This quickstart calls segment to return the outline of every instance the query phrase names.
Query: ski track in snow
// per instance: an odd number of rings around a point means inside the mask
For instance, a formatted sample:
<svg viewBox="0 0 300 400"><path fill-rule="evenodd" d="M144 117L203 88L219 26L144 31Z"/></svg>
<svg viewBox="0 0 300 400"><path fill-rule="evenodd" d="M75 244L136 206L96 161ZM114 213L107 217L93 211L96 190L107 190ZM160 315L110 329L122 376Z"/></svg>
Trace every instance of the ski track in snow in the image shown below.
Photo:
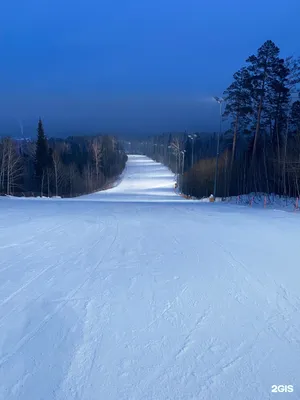
<svg viewBox="0 0 300 400"><path fill-rule="evenodd" d="M300 399L299 361L300 357L300 309L298 251L299 218L298 214L282 213L219 203L212 204L186 200L174 193L174 175L163 166L145 157L130 156L122 179L111 189L73 199L26 199L0 198L0 399L43 400L122 400L241 399ZM271 393L271 385L294 385L294 393Z"/></svg>

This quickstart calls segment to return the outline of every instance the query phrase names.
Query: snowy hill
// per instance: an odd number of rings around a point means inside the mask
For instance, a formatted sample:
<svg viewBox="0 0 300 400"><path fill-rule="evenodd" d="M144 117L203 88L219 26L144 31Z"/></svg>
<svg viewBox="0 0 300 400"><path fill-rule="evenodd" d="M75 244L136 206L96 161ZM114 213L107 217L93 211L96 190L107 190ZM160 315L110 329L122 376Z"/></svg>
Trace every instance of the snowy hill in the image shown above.
<svg viewBox="0 0 300 400"><path fill-rule="evenodd" d="M299 361L300 357L299 233L300 222L298 213L288 213L229 204L188 201L174 193L174 176L163 166L143 156L130 156L123 178L113 189L74 199L22 199L0 198L0 399L11 400L116 400L247 399L255 400L272 398L295 399L300 397ZM292 393L271 393L272 385L294 385Z"/></svg>

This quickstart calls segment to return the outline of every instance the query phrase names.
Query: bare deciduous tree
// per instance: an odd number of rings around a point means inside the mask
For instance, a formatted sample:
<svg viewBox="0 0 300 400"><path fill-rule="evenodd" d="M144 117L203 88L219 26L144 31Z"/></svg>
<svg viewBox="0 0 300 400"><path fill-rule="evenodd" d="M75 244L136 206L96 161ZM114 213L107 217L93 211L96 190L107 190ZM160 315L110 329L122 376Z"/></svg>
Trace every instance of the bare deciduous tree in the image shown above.
<svg viewBox="0 0 300 400"><path fill-rule="evenodd" d="M96 137L95 139L94 137L91 143L91 149L95 166L95 170L97 182L99 181L100 169L101 163L103 156L103 145L102 138L100 137Z"/></svg>
<svg viewBox="0 0 300 400"><path fill-rule="evenodd" d="M22 161L15 142L10 138L7 137L2 140L1 145L0 171L0 190L7 194L12 194L14 190L18 183L18 180L22 177L23 173L23 168Z"/></svg>
<svg viewBox="0 0 300 400"><path fill-rule="evenodd" d="M54 149L52 156L53 164L53 174L55 190L55 196L59 196L59 190L63 182L64 178L64 167L62 163L60 154L58 149Z"/></svg>

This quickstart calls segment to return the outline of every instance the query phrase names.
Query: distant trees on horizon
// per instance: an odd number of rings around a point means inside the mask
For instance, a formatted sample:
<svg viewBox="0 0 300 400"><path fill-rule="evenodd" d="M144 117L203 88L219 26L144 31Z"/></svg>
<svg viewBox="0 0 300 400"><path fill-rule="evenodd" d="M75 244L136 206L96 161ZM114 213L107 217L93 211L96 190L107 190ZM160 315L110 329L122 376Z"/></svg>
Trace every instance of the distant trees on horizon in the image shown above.
<svg viewBox="0 0 300 400"><path fill-rule="evenodd" d="M217 196L224 197L255 192L274 193L287 196L300 196L300 101L298 87L300 80L300 59L293 57L282 58L278 47L271 40L267 40L254 54L247 58L245 64L234 73L232 82L224 92L224 101L225 107L222 117L231 127L221 134L219 165L217 176ZM17 141L8 137L0 139L0 194L63 196L74 196L100 189L110 180L122 172L127 159L122 141L108 135L98 136L81 136L64 139L46 138L43 123L39 120L37 140ZM133 152L145 154L169 166L177 174L179 187L185 193L197 197L208 196L214 191L218 134L202 135L198 133L189 134L185 132L180 134L162 134L132 141L130 147Z"/></svg>
<svg viewBox="0 0 300 400"><path fill-rule="evenodd" d="M106 135L69 137L65 139L47 138L44 131L42 120L38 121L37 140L18 140L8 137L0 138L0 195L35 196L52 196L71 197L99 190L121 173L126 165L127 157L121 144L115 137Z"/></svg>

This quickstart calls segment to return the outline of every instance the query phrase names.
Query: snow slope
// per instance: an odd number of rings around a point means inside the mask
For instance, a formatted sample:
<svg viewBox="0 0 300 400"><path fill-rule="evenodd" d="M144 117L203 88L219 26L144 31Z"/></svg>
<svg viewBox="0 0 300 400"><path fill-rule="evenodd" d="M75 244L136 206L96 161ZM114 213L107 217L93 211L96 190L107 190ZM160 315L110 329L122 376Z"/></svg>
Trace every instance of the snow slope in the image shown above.
<svg viewBox="0 0 300 400"><path fill-rule="evenodd" d="M98 400L261 399L277 398L296 399L300 397L300 321L299 214L237 206L219 203L214 204L185 200L174 193L174 177L166 168L142 156L130 156L123 179L119 185L107 191L75 199L0 199L0 399L42 400ZM271 393L271 385L294 385L294 393Z"/></svg>

